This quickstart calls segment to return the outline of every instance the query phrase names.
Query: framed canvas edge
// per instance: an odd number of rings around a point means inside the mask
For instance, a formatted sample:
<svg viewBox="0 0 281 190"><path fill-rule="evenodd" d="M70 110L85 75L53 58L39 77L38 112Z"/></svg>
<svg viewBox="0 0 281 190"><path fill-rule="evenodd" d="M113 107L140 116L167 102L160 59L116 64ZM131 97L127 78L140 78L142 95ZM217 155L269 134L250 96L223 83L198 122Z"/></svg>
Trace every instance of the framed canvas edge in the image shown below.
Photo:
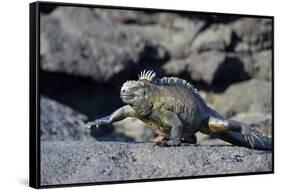
<svg viewBox="0 0 281 190"><path fill-rule="evenodd" d="M29 3L29 13L30 11L29 18L29 31L30 39L29 37L30 59L30 65L29 72L30 70L29 79L29 138L29 185L34 188L40 188L40 129L40 125L39 121L40 117L39 101L38 97L39 87L38 89L39 81L39 56L40 52L39 37L40 34L39 29L39 2Z"/></svg>
<svg viewBox="0 0 281 190"><path fill-rule="evenodd" d="M272 96L272 173L275 173L275 166L274 168L275 160L275 135L274 131L275 127L275 113L274 96L275 98L274 91L275 86L274 79L274 65L275 61L274 54L275 48L274 37L275 31L274 33L275 26L274 28L275 23L274 21L274 17L272 17L272 35L271 33L272 39L272 48L271 52L272 56L272 69L271 67L272 79L271 83L272 85L272 92L271 90Z"/></svg>
<svg viewBox="0 0 281 190"><path fill-rule="evenodd" d="M241 16L256 18L266 18L270 19L274 17L275 16L269 15L261 15L233 13L214 12L202 11L195 11L179 9L163 9L159 8L139 7L120 6L114 5L100 5L94 4L74 3L57 2L47 1L36 1L41 5L48 5L63 6L82 7L100 8L111 9L120 9L127 10L146 11L154 11L161 12L180 13L186 13L195 15L204 14L213 15L211 14L222 15Z"/></svg>
<svg viewBox="0 0 281 190"><path fill-rule="evenodd" d="M29 4L29 46L30 50L29 55L30 68L29 69L30 73L29 78L29 147L29 186L37 189L46 188L71 187L97 185L105 185L114 184L131 183L148 182L172 180L196 179L201 178L231 177L240 176L270 174L275 174L275 169L274 165L275 139L274 128L275 124L274 119L274 50L274 16L264 15L258 15L242 14L230 13L208 12L181 10L160 9L156 8L138 7L132 7L108 5L100 5L88 4L42 1L38 1ZM213 14L220 15L239 16L243 17L272 19L272 96L272 171L258 172L238 173L206 175L195 176L173 177L166 178L144 179L133 180L111 181L98 182L80 183L63 184L45 185L41 185L40 181L41 177L40 168L40 100L39 96L40 82L40 76L39 72L40 62L40 5L70 6L79 7L85 7L129 10L144 11L152 11L176 13L201 14L205 14L209 15Z"/></svg>
<svg viewBox="0 0 281 190"><path fill-rule="evenodd" d="M273 169L272 171L256 172L240 173L224 174L204 175L194 176L174 177L163 178L147 179L128 180L116 181L93 182L85 183L78 183L64 184L44 185L40 185L39 189L40 188L51 188L70 187L86 186L101 185L112 185L116 184L135 183L154 182L166 181L173 180L181 180L198 179L209 178L228 177L238 177L254 175L259 175L274 174Z"/></svg>

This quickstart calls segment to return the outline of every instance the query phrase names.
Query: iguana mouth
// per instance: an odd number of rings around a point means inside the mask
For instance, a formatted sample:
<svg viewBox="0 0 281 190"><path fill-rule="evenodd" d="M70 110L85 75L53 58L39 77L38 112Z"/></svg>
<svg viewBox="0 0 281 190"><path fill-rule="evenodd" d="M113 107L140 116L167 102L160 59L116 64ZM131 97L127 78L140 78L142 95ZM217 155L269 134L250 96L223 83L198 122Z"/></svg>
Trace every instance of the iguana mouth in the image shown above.
<svg viewBox="0 0 281 190"><path fill-rule="evenodd" d="M122 99L126 99L129 100L135 97L135 95L133 94L121 93L120 95Z"/></svg>

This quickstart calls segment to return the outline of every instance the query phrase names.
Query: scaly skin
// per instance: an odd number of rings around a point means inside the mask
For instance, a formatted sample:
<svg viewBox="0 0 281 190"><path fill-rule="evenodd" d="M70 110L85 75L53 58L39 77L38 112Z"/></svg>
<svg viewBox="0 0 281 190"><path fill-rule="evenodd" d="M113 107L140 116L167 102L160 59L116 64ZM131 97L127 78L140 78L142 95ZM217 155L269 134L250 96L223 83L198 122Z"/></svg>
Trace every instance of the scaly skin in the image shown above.
<svg viewBox="0 0 281 190"><path fill-rule="evenodd" d="M126 105L117 110L110 115L87 123L87 127L103 125L119 121L127 117L134 117L139 119L156 131L160 135L166 137L161 141L155 144L162 146L178 146L183 143L196 144L196 138L195 133L200 132L222 139L235 145L264 150L272 150L272 142L270 138L265 137L245 124L237 121L224 119L220 114L208 107L195 88L184 80L172 77L169 78L155 79L155 73L151 71L145 72L144 70L137 81L128 81L124 83L121 89L120 94L122 100Z"/></svg>

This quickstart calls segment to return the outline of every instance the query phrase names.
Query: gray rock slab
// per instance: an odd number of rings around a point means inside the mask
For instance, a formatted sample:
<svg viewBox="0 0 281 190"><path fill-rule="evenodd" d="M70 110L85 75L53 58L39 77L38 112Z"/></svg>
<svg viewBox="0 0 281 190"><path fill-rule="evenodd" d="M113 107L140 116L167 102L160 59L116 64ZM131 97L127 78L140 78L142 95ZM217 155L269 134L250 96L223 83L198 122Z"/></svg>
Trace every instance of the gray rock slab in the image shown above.
<svg viewBox="0 0 281 190"><path fill-rule="evenodd" d="M41 184L45 185L64 184L113 181L145 179L152 179L172 177L194 176L222 174L231 174L251 172L267 172L272 171L272 156L271 152L259 151L239 147L223 145L218 146L200 145L196 145L177 147L154 147L152 143L128 143L106 142L73 142L68 143L62 142L43 142L41 146Z"/></svg>

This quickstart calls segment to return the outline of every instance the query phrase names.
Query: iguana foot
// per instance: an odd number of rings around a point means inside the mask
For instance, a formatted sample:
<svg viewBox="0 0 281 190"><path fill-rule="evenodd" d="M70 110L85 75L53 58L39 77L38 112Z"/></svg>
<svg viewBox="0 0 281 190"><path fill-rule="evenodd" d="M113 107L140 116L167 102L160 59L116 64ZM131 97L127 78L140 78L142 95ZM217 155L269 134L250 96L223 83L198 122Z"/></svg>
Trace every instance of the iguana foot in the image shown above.
<svg viewBox="0 0 281 190"><path fill-rule="evenodd" d="M159 136L154 137L152 141L156 143L162 141L165 137L161 135L157 135Z"/></svg>
<svg viewBox="0 0 281 190"><path fill-rule="evenodd" d="M179 138L173 139L164 138L162 141L159 141L154 144L161 147L167 147L180 146L181 144L181 140Z"/></svg>
<svg viewBox="0 0 281 190"><path fill-rule="evenodd" d="M241 133L244 138L250 145L253 150L255 143L256 140L261 143L264 147L264 144L262 140L261 140L259 136L261 136L261 134L250 127L243 125L241 131Z"/></svg>
<svg viewBox="0 0 281 190"><path fill-rule="evenodd" d="M92 121L86 123L85 127L87 128L91 128L94 124L98 129L99 125L101 125L110 123L110 118L108 115L107 117L103 117L103 118Z"/></svg>

